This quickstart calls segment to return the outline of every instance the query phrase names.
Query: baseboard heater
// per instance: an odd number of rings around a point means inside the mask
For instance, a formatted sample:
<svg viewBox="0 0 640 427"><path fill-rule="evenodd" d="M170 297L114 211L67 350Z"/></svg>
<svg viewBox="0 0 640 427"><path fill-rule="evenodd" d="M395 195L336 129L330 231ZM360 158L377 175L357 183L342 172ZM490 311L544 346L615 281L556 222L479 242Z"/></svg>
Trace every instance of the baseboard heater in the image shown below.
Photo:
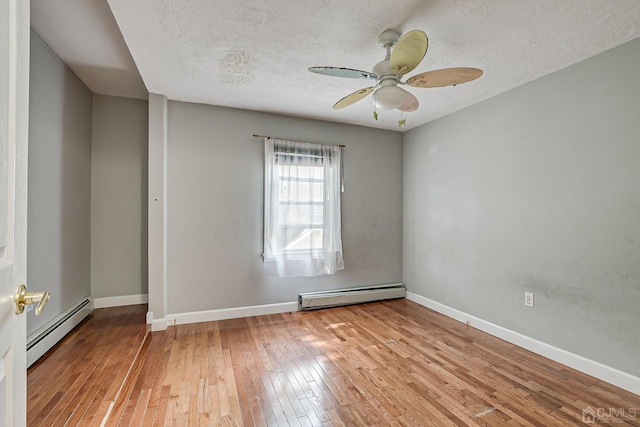
<svg viewBox="0 0 640 427"><path fill-rule="evenodd" d="M307 310L347 305L401 298L405 298L406 294L406 289L402 283L379 285L374 286L334 290L314 292L300 293L298 297L298 310Z"/></svg>
<svg viewBox="0 0 640 427"><path fill-rule="evenodd" d="M89 298L83 298L76 303L33 334L27 338L27 366L29 367L57 343L85 318L92 312L92 300Z"/></svg>

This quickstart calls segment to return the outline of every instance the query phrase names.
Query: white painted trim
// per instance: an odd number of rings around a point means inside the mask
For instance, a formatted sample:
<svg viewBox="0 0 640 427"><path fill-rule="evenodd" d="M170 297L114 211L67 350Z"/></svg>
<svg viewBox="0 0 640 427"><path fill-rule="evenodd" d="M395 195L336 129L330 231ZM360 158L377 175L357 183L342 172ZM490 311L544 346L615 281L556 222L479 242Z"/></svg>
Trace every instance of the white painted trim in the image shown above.
<svg viewBox="0 0 640 427"><path fill-rule="evenodd" d="M153 313L152 311L148 311L146 317L146 324L151 325L151 331L159 331L166 330L168 325L167 320L166 318L154 319Z"/></svg>
<svg viewBox="0 0 640 427"><path fill-rule="evenodd" d="M148 161L148 278L149 310L155 312L157 317L164 319L167 313L167 265L167 213L168 147L168 100L164 95L149 93L149 105Z"/></svg>
<svg viewBox="0 0 640 427"><path fill-rule="evenodd" d="M148 294L140 294L138 295L130 295L110 297L98 298L93 299L95 309L102 308L132 305L144 304L148 303Z"/></svg>
<svg viewBox="0 0 640 427"><path fill-rule="evenodd" d="M254 316L291 312L298 311L298 304L296 300L295 302L262 305L231 308L193 312L170 314L167 317L167 324L172 325L194 323L221 320Z"/></svg>
<svg viewBox="0 0 640 427"><path fill-rule="evenodd" d="M159 331L166 330L168 326L168 322L166 318L162 318L160 319L156 319L152 320L151 325L151 331Z"/></svg>
<svg viewBox="0 0 640 427"><path fill-rule="evenodd" d="M553 346L481 319L422 296L411 292L407 292L407 299L419 304L460 322L467 323L473 327L530 351L612 384L633 393L640 395L640 378L584 357Z"/></svg>

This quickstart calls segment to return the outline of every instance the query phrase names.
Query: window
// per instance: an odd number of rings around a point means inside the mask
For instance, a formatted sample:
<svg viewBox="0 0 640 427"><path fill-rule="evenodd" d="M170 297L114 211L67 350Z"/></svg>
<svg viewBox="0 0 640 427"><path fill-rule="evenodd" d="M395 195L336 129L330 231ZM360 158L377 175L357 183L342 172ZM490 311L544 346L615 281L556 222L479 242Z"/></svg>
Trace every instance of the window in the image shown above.
<svg viewBox="0 0 640 427"><path fill-rule="evenodd" d="M342 252L340 202L341 174L341 151L338 146L324 145L265 138L265 268L268 273L283 277L298 276L316 276L324 274L332 274L344 268Z"/></svg>

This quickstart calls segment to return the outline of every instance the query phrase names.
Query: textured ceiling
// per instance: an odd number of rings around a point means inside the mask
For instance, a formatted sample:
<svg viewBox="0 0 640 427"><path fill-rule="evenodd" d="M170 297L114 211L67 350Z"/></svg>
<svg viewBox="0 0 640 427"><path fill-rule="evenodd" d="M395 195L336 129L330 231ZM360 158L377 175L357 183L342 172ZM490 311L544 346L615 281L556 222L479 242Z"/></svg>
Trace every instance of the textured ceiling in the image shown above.
<svg viewBox="0 0 640 427"><path fill-rule="evenodd" d="M535 79L640 36L640 0L551 0L529 1L497 0L394 0L297 0L263 1L259 0L107 0L113 15L102 16L114 28L114 19L149 92L165 95L171 99L271 112L401 131L407 130ZM332 105L347 94L370 85L370 81L330 77L307 72L309 66L342 66L370 71L386 54L375 39L386 28L403 33L416 28L425 31L429 38L429 49L421 65L405 77L434 69L461 66L482 68L485 73L480 79L454 87L428 89L405 87L419 99L420 109L404 115L406 127L398 128L399 111L379 111L379 121L372 119L373 105L371 96L342 110L333 110ZM57 10L62 28L81 25L70 18L91 3L102 3L106 0L60 0L56 1L32 0L34 20L45 6ZM73 58L72 68L95 92L108 93L108 89L95 90L86 80L99 77L99 68L110 68L109 60L99 66L92 77L91 63L98 59ZM34 27L64 60L68 60L49 38L62 38L61 33L34 22ZM97 29L95 24L72 36L66 44L91 43L87 36ZM79 63L88 70L85 74L76 72ZM111 40L111 45L122 44L122 40ZM77 56L81 50L70 48ZM102 31L112 39L114 34Z"/></svg>

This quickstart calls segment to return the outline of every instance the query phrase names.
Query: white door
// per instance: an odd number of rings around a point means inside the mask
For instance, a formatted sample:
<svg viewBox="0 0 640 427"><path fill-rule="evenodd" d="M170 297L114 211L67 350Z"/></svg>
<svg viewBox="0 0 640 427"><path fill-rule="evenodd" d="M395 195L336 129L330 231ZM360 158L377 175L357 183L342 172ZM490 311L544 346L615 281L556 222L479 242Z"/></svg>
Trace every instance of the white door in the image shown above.
<svg viewBox="0 0 640 427"><path fill-rule="evenodd" d="M18 286L26 282L27 202L27 161L29 78L29 40L30 12L28 0L0 0L0 427L26 425L26 314L17 315L15 311L14 295Z"/></svg>

